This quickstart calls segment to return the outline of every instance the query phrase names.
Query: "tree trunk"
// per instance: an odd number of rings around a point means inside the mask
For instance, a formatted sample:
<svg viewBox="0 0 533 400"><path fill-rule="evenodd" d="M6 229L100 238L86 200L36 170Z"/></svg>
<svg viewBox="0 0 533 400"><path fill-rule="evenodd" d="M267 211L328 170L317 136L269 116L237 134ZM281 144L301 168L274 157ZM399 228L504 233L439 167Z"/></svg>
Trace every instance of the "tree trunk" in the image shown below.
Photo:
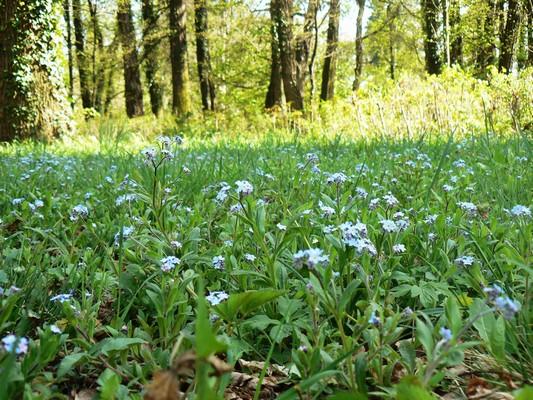
<svg viewBox="0 0 533 400"><path fill-rule="evenodd" d="M481 76L486 76L488 66L495 64L496 38L496 24L498 12L496 0L485 0L485 8L479 20L480 33L479 43L475 58L475 64L477 72Z"/></svg>
<svg viewBox="0 0 533 400"><path fill-rule="evenodd" d="M395 21L396 15L392 19L392 5L388 4L386 9L387 19L390 20L389 27L389 72L391 80L395 80L396 74L396 58L394 42L396 33L396 28Z"/></svg>
<svg viewBox="0 0 533 400"><path fill-rule="evenodd" d="M119 0L117 17L118 21L118 28L122 46L124 75L126 112L129 118L144 115L143 104L143 93L140 78L140 71L138 55L136 45L135 31L133 23L133 16L132 14L130 0Z"/></svg>
<svg viewBox="0 0 533 400"><path fill-rule="evenodd" d="M31 2L23 2L19 0L3 0L0 4L0 141L31 138L50 139L69 129L70 108L66 102L66 93L61 76L57 72L57 62L55 55L60 45L54 38L57 23L52 8L52 2L48 0L35 0Z"/></svg>
<svg viewBox="0 0 533 400"><path fill-rule="evenodd" d="M293 43L292 22L292 0L272 0L274 4L276 27L278 38L280 56L281 72L286 102L293 110L303 110L304 106L303 101L303 95L299 88L297 77L297 65Z"/></svg>
<svg viewBox="0 0 533 400"><path fill-rule="evenodd" d="M526 7L527 13L526 11L527 25L527 67L533 67L533 0L526 0Z"/></svg>
<svg viewBox="0 0 533 400"><path fill-rule="evenodd" d="M209 45L207 36L208 32L208 12L206 2L206 0L195 0L195 23L197 64L202 104L204 112L208 110L213 111L215 110L215 89L213 84L209 50Z"/></svg>
<svg viewBox="0 0 533 400"><path fill-rule="evenodd" d="M424 39L425 63L426 71L430 74L440 74L442 66L440 56L439 58L438 43L439 38L438 35L439 24L438 20L439 12L439 5L438 0L422 0L423 25L424 29Z"/></svg>
<svg viewBox="0 0 533 400"><path fill-rule="evenodd" d="M158 77L159 64L158 59L158 40L155 36L158 22L158 16L154 6L153 0L142 0L142 14L144 25L143 36L144 44L145 66L145 73L149 92L151 108L152 113L157 116L160 112L162 107L162 101L163 91L161 83Z"/></svg>
<svg viewBox="0 0 533 400"><path fill-rule="evenodd" d="M330 0L329 17L327 35L327 40L326 53L322 73L321 91L320 98L325 101L330 100L334 97L334 90L336 70L337 49L338 45L339 28L340 0Z"/></svg>
<svg viewBox="0 0 533 400"><path fill-rule="evenodd" d="M363 20L365 4L365 0L357 0L358 7L358 11L356 23L356 31L355 54L355 65L353 87L353 91L357 91L359 89L361 81L363 64Z"/></svg>
<svg viewBox="0 0 533 400"><path fill-rule="evenodd" d="M64 0L63 4L64 8L64 14L66 34L68 65L69 97L69 101L73 110L74 108L74 89L73 66L72 43L72 32L71 7L70 0Z"/></svg>
<svg viewBox="0 0 533 400"><path fill-rule="evenodd" d="M460 0L449 0L449 10L448 14L449 22L449 29L451 38L450 49L450 61L451 65L456 65L454 64L463 65L463 50L462 33L460 27L461 20L460 13Z"/></svg>
<svg viewBox="0 0 533 400"><path fill-rule="evenodd" d="M186 5L185 0L169 0L170 48L170 53L172 77L173 107L174 113L179 116L185 116L190 112L189 85L189 80L187 56L186 19Z"/></svg>
<svg viewBox="0 0 533 400"><path fill-rule="evenodd" d="M92 80L92 85L93 89L92 96L92 104L97 111L102 112L103 110L102 98L105 85L105 63L102 59L105 52L104 45L103 36L99 22L96 1L88 0L88 6L90 11L91 21L93 29L93 36L94 40L93 45L92 64L92 71L93 75ZM99 57L97 61L97 52Z"/></svg>
<svg viewBox="0 0 533 400"><path fill-rule="evenodd" d="M80 90L83 108L90 108L94 105L91 100L91 91L89 85L89 78L87 70L87 63L85 49L85 37L80 0L73 0L72 7L73 5L73 19L75 38L76 57L77 61Z"/></svg>
<svg viewBox="0 0 533 400"><path fill-rule="evenodd" d="M520 4L519 0L509 0L508 3L507 16L503 30L503 34L500 40L500 55L498 67L500 72L504 71L508 74L511 70L517 39L518 27L520 20Z"/></svg>
<svg viewBox="0 0 533 400"><path fill-rule="evenodd" d="M309 70L309 57L311 50L311 44L313 36L313 26L316 20L316 16L318 9L318 0L308 0L308 6L304 18L303 32L296 37L295 46L296 68L296 78L299 91L303 99L306 77Z"/></svg>
<svg viewBox="0 0 533 400"><path fill-rule="evenodd" d="M271 35L271 56L270 75L270 79L265 102L265 108L270 109L276 106L281 106L282 102L282 82L279 49L279 44L276 23L277 19L275 5L275 0L271 0L270 4L271 26L270 25Z"/></svg>

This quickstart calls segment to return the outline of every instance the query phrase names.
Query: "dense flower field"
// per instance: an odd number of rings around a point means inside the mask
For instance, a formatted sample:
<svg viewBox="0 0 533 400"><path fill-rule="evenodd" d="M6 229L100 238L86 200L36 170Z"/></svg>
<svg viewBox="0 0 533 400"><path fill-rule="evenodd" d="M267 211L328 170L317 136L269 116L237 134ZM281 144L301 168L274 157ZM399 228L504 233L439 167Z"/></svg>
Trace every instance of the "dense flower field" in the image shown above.
<svg viewBox="0 0 533 400"><path fill-rule="evenodd" d="M250 147L236 144L189 145L180 138L161 137L141 152L106 155L10 148L0 153L0 365L1 399L36 398L166 399L193 398L358 399L384 397L403 399L455 398L512 391L520 399L532 398L533 351L531 302L532 218L532 145L527 138L500 139L489 136L437 143L406 141L260 143Z"/></svg>

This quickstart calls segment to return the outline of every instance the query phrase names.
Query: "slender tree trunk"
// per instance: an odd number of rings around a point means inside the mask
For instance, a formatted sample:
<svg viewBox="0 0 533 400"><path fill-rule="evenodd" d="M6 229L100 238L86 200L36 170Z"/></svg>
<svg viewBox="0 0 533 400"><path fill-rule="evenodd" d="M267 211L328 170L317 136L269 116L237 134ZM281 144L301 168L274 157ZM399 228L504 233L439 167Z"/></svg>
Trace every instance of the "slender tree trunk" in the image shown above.
<svg viewBox="0 0 533 400"><path fill-rule="evenodd" d="M396 74L396 63L395 46L394 46L396 31L395 19L391 17L392 9L392 5L388 3L387 8L387 17L390 21L389 30L389 72L391 80L395 80Z"/></svg>
<svg viewBox="0 0 533 400"><path fill-rule="evenodd" d="M265 108L270 109L276 106L281 106L282 102L282 83L278 36L276 27L277 16L275 6L275 0L271 0L270 4L271 26L270 25L271 35L271 54L270 77L269 84L265 101Z"/></svg>
<svg viewBox="0 0 533 400"><path fill-rule="evenodd" d="M311 51L311 47L313 36L313 26L315 22L318 9L318 0L308 0L308 6L304 18L303 32L296 37L295 49L296 65L296 77L299 91L303 98L306 77L309 71L309 58Z"/></svg>
<svg viewBox="0 0 533 400"><path fill-rule="evenodd" d="M429 74L440 74L442 66L441 61L439 56L438 45L439 38L438 34L439 26L438 20L439 12L439 5L438 0L422 0L422 8L424 32L425 35L424 40L425 60L426 70Z"/></svg>
<svg viewBox="0 0 533 400"><path fill-rule="evenodd" d="M102 59L105 52L103 37L98 17L97 2L92 0L88 0L88 5L90 12L93 31L93 39L94 37L92 60L93 84L92 103L97 111L102 112L103 110L102 98L105 85L105 63ZM97 58L97 52L98 54L98 61Z"/></svg>
<svg viewBox="0 0 533 400"><path fill-rule="evenodd" d="M112 100L115 96L114 89L114 79L117 67L116 62L112 61L108 63L107 74L105 78L104 101L103 110L104 114L108 114L110 110ZM108 50L110 54L116 54L118 47L118 34L117 30L115 30L112 41L110 45Z"/></svg>
<svg viewBox="0 0 533 400"><path fill-rule="evenodd" d="M463 62L463 48L462 35L460 27L461 20L460 11L461 3L460 5L460 0L449 0L449 10L448 14L449 18L450 44L450 59L451 65L457 64L462 66Z"/></svg>
<svg viewBox="0 0 533 400"><path fill-rule="evenodd" d="M69 90L68 92L69 96L69 101L73 110L74 108L74 89L73 66L72 43L72 34L71 5L70 0L64 0L63 4L64 8L64 15L66 31L66 37L68 64Z"/></svg>
<svg viewBox="0 0 533 400"><path fill-rule="evenodd" d="M355 65L353 87L353 91L357 91L360 87L362 74L363 64L363 20L365 4L365 0L357 0L358 7L358 11L356 23L356 31L355 54Z"/></svg>
<svg viewBox="0 0 533 400"><path fill-rule="evenodd" d="M126 112L129 118L144 115L143 102L143 94L140 76L140 72L139 59L136 44L135 30L133 22L130 0L119 0L117 17L119 34L121 41L123 57L124 78L125 88L125 98Z"/></svg>
<svg viewBox="0 0 533 400"><path fill-rule="evenodd" d="M208 29L208 13L206 0L195 0L195 21L196 47L197 65L200 84L200 88L203 110L215 111L215 90L212 78L208 38L207 39Z"/></svg>
<svg viewBox="0 0 533 400"><path fill-rule="evenodd" d="M533 67L533 0L526 0L526 7L527 29L527 67Z"/></svg>
<svg viewBox="0 0 533 400"><path fill-rule="evenodd" d="M158 56L158 47L159 42L155 35L158 22L158 16L154 6L154 0L142 0L142 14L144 25L143 34L145 62L145 71L146 79L149 91L151 110L154 115L158 116L162 108L163 92L162 85L158 76L159 65Z"/></svg>
<svg viewBox="0 0 533 400"><path fill-rule="evenodd" d="M77 61L80 90L83 108L90 108L94 106L91 100L91 91L89 85L89 78L87 70L87 62L85 50L85 36L82 15L81 4L80 0L73 0L73 19L75 38L76 57Z"/></svg>
<svg viewBox="0 0 533 400"><path fill-rule="evenodd" d="M327 40L326 53L322 73L321 91L320 98L325 101L330 100L334 97L334 90L336 70L337 49L338 45L339 28L340 0L330 0L329 17L327 35Z"/></svg>
<svg viewBox="0 0 533 400"><path fill-rule="evenodd" d="M496 0L485 0L485 6L484 11L479 20L480 32L480 41L478 50L476 53L475 61L476 69L479 75L484 76L486 75L488 66L495 64L496 38L497 35L496 30L496 23L498 15L497 4Z"/></svg>
<svg viewBox="0 0 533 400"><path fill-rule="evenodd" d="M187 56L186 19L186 5L185 0L169 0L170 48L170 53L172 77L173 107L174 113L179 116L185 116L190 112L189 85L189 80Z"/></svg>
<svg viewBox="0 0 533 400"><path fill-rule="evenodd" d="M500 55L498 67L500 72L504 71L508 73L511 71L512 67L513 58L515 51L518 33L518 28L520 20L520 4L519 0L509 0L508 3L507 16L500 43Z"/></svg>
<svg viewBox="0 0 533 400"><path fill-rule="evenodd" d="M273 0L276 17L276 29L278 34L278 38L280 55L281 72L285 97L286 101L293 110L303 110L304 106L302 92L300 91L297 78L297 65L293 43L292 22L292 0Z"/></svg>

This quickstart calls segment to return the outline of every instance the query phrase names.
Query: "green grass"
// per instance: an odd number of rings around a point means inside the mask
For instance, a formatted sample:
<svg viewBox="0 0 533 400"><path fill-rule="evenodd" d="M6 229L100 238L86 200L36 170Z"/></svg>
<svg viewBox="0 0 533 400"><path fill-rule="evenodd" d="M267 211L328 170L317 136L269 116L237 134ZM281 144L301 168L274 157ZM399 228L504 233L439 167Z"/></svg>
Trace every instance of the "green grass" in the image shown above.
<svg viewBox="0 0 533 400"><path fill-rule="evenodd" d="M194 140L181 146L170 145L174 159L161 161L161 143L154 141L156 159L147 163L134 147L89 145L81 150L65 143L46 147L20 143L0 150L0 285L3 289L0 312L0 336L12 334L29 339L29 352L19 355L0 349L1 398L66 398L72 390L95 389L101 399L141 398L154 373L162 368L177 373L176 360L188 349L196 349L197 380L178 375L182 390L206 399L220 397L230 382L229 376L211 377L209 355L215 353L233 367L240 358L286 366L289 372L277 389L286 398L324 398L336 392L402 398L457 390L453 367L459 364L491 381L499 391L510 391L497 373L508 372L519 386L532 381L533 368L531 299L532 219L507 212L519 204L531 209L533 179L531 164L532 145L528 137L500 138L488 135L456 141L306 139L278 141L267 138L254 143ZM507 319L483 289L496 284L521 307ZM366 224L358 232L370 250L359 254L340 227L347 222ZM204 293L222 291L230 295L217 306L204 302ZM295 261L297 252L314 248L329 260L302 257ZM402 230L386 233L382 220L404 221ZM235 181L250 181L254 192L238 195ZM175 256L181 261L168 271L161 270L163 257ZM71 218L74 206L86 205L89 215ZM328 176L342 171L346 182L327 184ZM458 266L461 256L473 256L473 266ZM214 268L213 257L224 257L224 269ZM443 327L450 329L452 338L446 342L439 332ZM475 206L471 215L459 203L472 202ZM227 181L226 200L215 201ZM58 294L68 294L66 302L51 301ZM318 155L318 165L308 159L308 152ZM132 201L116 201L132 194Z"/></svg>

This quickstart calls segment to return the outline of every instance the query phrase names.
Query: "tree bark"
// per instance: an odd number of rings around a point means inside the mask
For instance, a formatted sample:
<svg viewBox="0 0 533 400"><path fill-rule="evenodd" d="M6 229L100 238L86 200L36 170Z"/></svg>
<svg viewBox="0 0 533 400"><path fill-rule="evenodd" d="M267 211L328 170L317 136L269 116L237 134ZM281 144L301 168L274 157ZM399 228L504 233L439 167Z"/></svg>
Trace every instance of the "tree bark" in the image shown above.
<svg viewBox="0 0 533 400"><path fill-rule="evenodd" d="M136 46L135 30L134 28L130 0L119 0L117 17L118 21L118 28L122 46L125 92L125 98L126 112L129 118L144 115L143 104L143 94L140 76L140 71L138 54Z"/></svg>
<svg viewBox="0 0 533 400"><path fill-rule="evenodd" d="M388 4L386 9L387 19L390 20L389 27L389 33L388 37L389 41L389 74L391 79L395 81L396 75L396 65L395 42L396 28L395 19L396 15L392 19L392 5Z"/></svg>
<svg viewBox="0 0 533 400"><path fill-rule="evenodd" d="M207 36L208 32L208 13L206 0L195 0L195 23L196 45L197 66L200 86L202 105L204 111L215 111L215 89L212 77L211 65L210 60L209 45Z"/></svg>
<svg viewBox="0 0 533 400"><path fill-rule="evenodd" d="M92 96L91 98L93 106L97 111L102 112L103 110L102 98L105 85L105 63L102 59L105 52L103 37L98 17L97 3L93 0L88 0L88 5L90 12L94 40L93 45L92 64ZM98 54L98 61L97 58L97 52Z"/></svg>
<svg viewBox="0 0 533 400"><path fill-rule="evenodd" d="M87 70L87 62L85 50L85 36L82 15L81 4L80 0L73 0L72 4L73 8L73 19L75 39L76 56L78 69L78 74L82 104L82 108L89 108L93 107L91 92L89 85L89 78Z"/></svg>
<svg viewBox="0 0 533 400"><path fill-rule="evenodd" d="M438 20L439 12L439 5L438 0L422 0L423 25L424 29L425 69L430 74L439 74L441 71L442 65L438 49L438 41L439 39L438 34L439 24Z"/></svg>
<svg viewBox="0 0 533 400"><path fill-rule="evenodd" d="M152 113L157 116L160 112L162 107L163 93L162 85L158 76L159 65L158 58L158 47L159 42L155 35L159 18L155 8L153 0L142 0L142 16L144 24L143 34L145 62L145 73L149 92L151 108Z"/></svg>
<svg viewBox="0 0 533 400"><path fill-rule="evenodd" d="M173 109L174 113L181 117L185 116L190 112L189 85L189 80L187 56L186 19L186 5L185 0L169 0L170 48L171 69L172 75Z"/></svg>
<svg viewBox="0 0 533 400"><path fill-rule="evenodd" d="M460 6L461 8L460 0L449 0L449 27L451 39L450 48L450 61L451 65L463 65L463 47L462 34L460 28L461 19L460 12Z"/></svg>
<svg viewBox="0 0 533 400"><path fill-rule="evenodd" d="M361 81L363 64L363 20L365 4L365 0L357 0L358 8L358 13L356 23L356 31L355 54L355 65L353 87L353 91L357 91L359 89Z"/></svg>
<svg viewBox="0 0 533 400"><path fill-rule="evenodd" d="M68 66L69 96L69 101L73 110L74 108L74 89L73 66L72 41L72 32L71 5L70 0L64 0L63 4L64 8L64 14L66 33L67 50Z"/></svg>
<svg viewBox="0 0 533 400"><path fill-rule="evenodd" d="M293 42L292 21L292 0L272 0L274 4L276 27L278 38L282 79L286 102L294 110L304 110L303 95L299 88L297 72L297 64Z"/></svg>
<svg viewBox="0 0 533 400"><path fill-rule="evenodd" d="M527 13L526 11L527 25L527 67L533 67L533 0L526 0L526 7Z"/></svg>
<svg viewBox="0 0 533 400"><path fill-rule="evenodd" d="M304 21L303 30L300 35L297 35L295 43L296 71L296 78L299 92L303 98L306 77L309 71L309 58L311 50L311 44L313 37L313 27L316 20L316 16L318 9L318 0L308 0L308 6L304 16Z"/></svg>
<svg viewBox="0 0 533 400"><path fill-rule="evenodd" d="M329 9L326 53L323 66L320 98L325 101L330 100L334 97L334 90L336 71L337 50L338 44L339 30L340 0L330 0L330 5Z"/></svg>
<svg viewBox="0 0 533 400"><path fill-rule="evenodd" d="M491 65L494 65L496 61L495 57L496 45L496 24L498 13L496 0L484 0L485 7L479 21L480 32L479 39L479 43L475 58L475 64L477 72L480 76L486 76L487 68Z"/></svg>
<svg viewBox="0 0 533 400"><path fill-rule="evenodd" d="M19 0L2 0L0 4L0 141L10 141L16 139L36 138L47 140L69 130L70 107L66 103L66 94L62 78L57 72L57 61L55 56L59 45L54 39L54 32L57 27L51 1L35 0L31 2L23 2Z"/></svg>
<svg viewBox="0 0 533 400"><path fill-rule="evenodd" d="M500 40L500 54L498 68L500 72L504 71L507 73L511 72L513 59L517 40L518 27L520 20L520 4L519 0L509 0L508 3L507 16L503 30L503 34Z"/></svg>
<svg viewBox="0 0 533 400"><path fill-rule="evenodd" d="M276 25L277 17L275 6L275 0L271 0L270 5L271 24L270 28L271 34L271 53L270 76L269 84L265 101L265 108L270 109L276 106L281 106L282 102L282 81L278 37Z"/></svg>

